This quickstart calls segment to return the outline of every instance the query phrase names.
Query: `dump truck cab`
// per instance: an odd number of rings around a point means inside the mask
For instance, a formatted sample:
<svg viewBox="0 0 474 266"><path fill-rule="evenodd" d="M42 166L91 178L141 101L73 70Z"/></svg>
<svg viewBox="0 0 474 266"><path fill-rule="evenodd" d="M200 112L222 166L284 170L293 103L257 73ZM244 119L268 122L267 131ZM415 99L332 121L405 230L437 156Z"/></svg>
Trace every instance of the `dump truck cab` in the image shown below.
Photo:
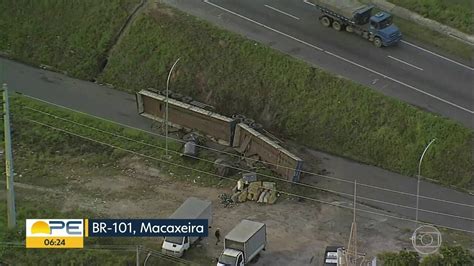
<svg viewBox="0 0 474 266"><path fill-rule="evenodd" d="M391 14L381 11L370 17L369 28L369 32L376 38L377 37L380 39L381 43L376 43L375 39L374 40L374 45L378 47L383 46L389 46L399 42L402 36L398 28L392 22L393 18Z"/></svg>

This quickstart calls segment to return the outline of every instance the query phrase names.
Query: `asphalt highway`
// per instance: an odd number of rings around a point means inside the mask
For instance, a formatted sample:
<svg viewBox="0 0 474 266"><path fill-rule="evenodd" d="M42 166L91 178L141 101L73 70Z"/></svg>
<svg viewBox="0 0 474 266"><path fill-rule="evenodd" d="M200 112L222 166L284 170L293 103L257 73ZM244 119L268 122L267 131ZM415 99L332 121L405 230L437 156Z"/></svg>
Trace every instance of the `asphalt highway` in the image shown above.
<svg viewBox="0 0 474 266"><path fill-rule="evenodd" d="M345 32L335 32L331 29L322 27L317 20L317 13L313 6L302 1L265 0L242 0L238 1L224 0L195 1L185 0L164 0L171 5L223 27L344 77L366 85L389 96L397 98L430 111L456 120L472 128L473 104L473 67L467 62L460 62L409 42L404 42L395 47L377 49L370 43L363 39ZM0 63L5 71L0 76L0 82L7 82L11 89L42 100L144 130L150 131L150 121L137 114L135 100L132 95L89 82L73 79L64 75L30 67L16 62L0 58ZM413 178L399 175L377 168L333 157L331 167L339 169L337 177L350 181L356 177L360 185L359 200L375 207L390 211L394 214L413 219L415 202L416 182ZM420 220L474 234L474 203L471 195L422 181L420 193ZM343 193L352 194L353 188L350 183L319 177L305 182ZM318 153L315 157L329 156Z"/></svg>
<svg viewBox="0 0 474 266"><path fill-rule="evenodd" d="M325 28L318 21L319 14L315 7L303 0L290 1L286 0L207 0L199 1L177 0L163 1L177 8L211 22L221 27L238 33L333 73L368 86L386 95L396 98L434 113L456 120L469 127L474 128L472 121L474 113L473 78L474 70L472 62L463 62L404 39L398 46L377 49L370 42L355 35L345 32L336 32L331 28Z"/></svg>
<svg viewBox="0 0 474 266"><path fill-rule="evenodd" d="M27 96L124 125L146 131L151 132L152 122L138 114L135 97L130 94L90 82L71 78L62 74L36 68L6 59L0 58L0 83L7 83L10 90L22 93ZM367 205L358 205L358 209L370 211L366 206L374 207L391 212L387 215L399 218L391 218L384 215L380 219L397 219L401 222L413 221L415 216L416 196L416 179L391 172L377 167L366 165L316 151L310 151L310 157L303 157L307 161L321 161L321 167L332 173L325 176L314 176L306 175L303 180L304 183L342 195L345 199L341 204L347 207L352 201L351 196L354 190L353 181L358 180L357 199ZM438 185L422 181L420 186L419 213L419 220L440 226L460 230L465 233L474 234L474 196Z"/></svg>

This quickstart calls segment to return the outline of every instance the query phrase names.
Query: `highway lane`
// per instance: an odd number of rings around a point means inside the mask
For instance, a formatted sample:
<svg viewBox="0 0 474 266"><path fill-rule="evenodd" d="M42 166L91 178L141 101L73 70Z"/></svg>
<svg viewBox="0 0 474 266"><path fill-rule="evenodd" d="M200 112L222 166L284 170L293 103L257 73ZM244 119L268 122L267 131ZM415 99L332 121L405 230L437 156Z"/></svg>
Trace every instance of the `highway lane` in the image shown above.
<svg viewBox="0 0 474 266"><path fill-rule="evenodd" d="M151 128L151 121L138 115L134 96L127 93L89 82L71 78L61 74L31 67L12 61L0 58L0 65L3 71L0 75L0 83L7 82L10 89L48 102L136 128L150 132ZM349 203L354 186L346 181L358 180L358 200L369 205L392 212L392 215L413 219L415 212L416 179L394 173L372 166L362 164L316 151L311 151L310 157L304 157L308 161L322 160L321 168L328 169L331 173L328 177L314 176L308 176L303 179L304 183L345 194ZM420 193L420 220L447 227L455 228L474 233L474 198L470 195L448 188L422 181ZM368 210L363 205L357 208ZM341 179L336 181L334 177ZM380 187L385 189L374 188Z"/></svg>
<svg viewBox="0 0 474 266"><path fill-rule="evenodd" d="M473 69L471 65L458 62L413 44L404 42L395 47L377 49L369 42L357 36L344 32L336 32L332 29L323 27L317 19L318 13L316 9L303 1L267 0L244 0L240 1L224 0L194 1L178 0L165 0L165 2L185 11L228 29L236 32L334 73L373 88L389 96L397 98L424 109L456 120L469 127L474 128L472 121L474 109L473 84Z"/></svg>

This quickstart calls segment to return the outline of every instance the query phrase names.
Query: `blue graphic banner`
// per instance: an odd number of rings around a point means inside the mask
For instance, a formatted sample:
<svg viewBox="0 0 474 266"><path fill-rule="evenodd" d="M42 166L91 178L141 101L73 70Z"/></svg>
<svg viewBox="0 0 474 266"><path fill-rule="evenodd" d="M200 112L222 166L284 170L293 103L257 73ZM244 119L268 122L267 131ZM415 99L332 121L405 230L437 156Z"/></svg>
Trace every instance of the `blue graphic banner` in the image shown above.
<svg viewBox="0 0 474 266"><path fill-rule="evenodd" d="M85 222L86 232L86 236L91 237L174 237L188 236L193 237L208 237L208 219L86 219Z"/></svg>

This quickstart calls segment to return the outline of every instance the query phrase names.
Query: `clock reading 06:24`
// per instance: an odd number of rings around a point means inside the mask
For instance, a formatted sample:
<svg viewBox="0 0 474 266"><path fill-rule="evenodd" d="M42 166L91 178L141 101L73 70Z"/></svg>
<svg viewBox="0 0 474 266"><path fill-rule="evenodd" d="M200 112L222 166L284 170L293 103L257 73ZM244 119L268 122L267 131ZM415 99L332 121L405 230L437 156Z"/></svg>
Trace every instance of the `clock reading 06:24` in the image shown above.
<svg viewBox="0 0 474 266"><path fill-rule="evenodd" d="M44 245L47 246L65 246L66 244L66 243L65 239L44 239Z"/></svg>

